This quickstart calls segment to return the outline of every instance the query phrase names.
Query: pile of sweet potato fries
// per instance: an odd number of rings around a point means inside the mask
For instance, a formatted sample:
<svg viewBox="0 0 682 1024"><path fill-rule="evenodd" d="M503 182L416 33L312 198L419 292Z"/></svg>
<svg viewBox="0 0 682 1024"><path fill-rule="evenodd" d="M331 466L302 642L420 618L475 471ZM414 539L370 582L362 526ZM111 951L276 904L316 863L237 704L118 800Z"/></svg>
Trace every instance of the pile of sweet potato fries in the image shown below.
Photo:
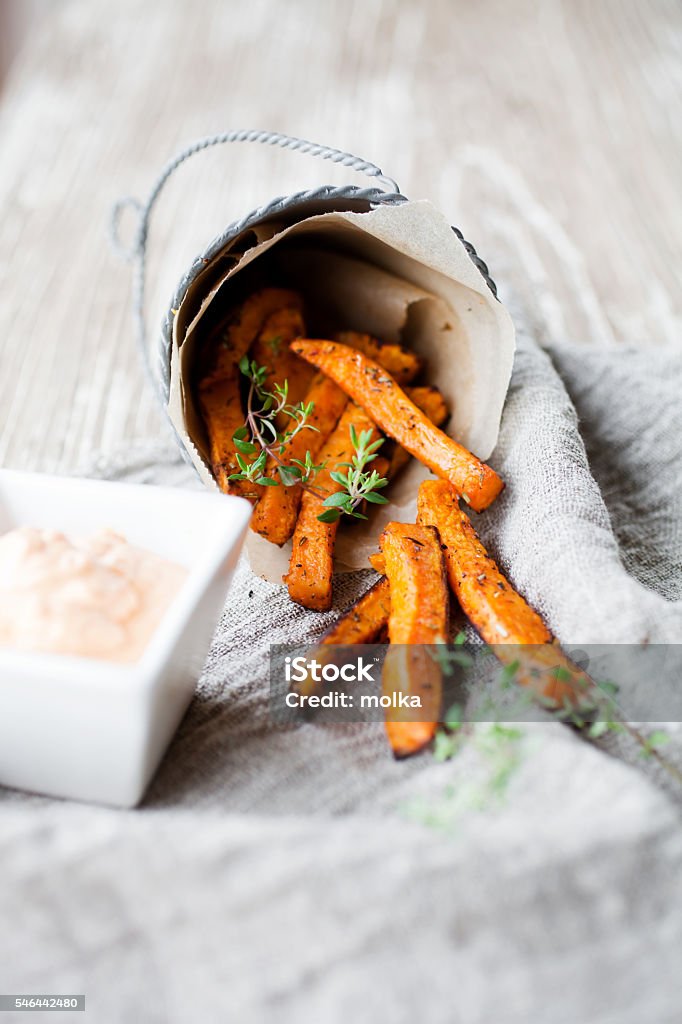
<svg viewBox="0 0 682 1024"><path fill-rule="evenodd" d="M248 497L255 505L251 528L278 546L292 538L291 562L285 581L292 599L307 608L324 611L332 606L333 554L338 522L320 521L324 498L341 489L333 474L351 458L351 429L389 440L374 464L390 482L413 456L437 475L419 486L417 523L390 523L379 537L379 552L370 561L382 577L324 636L320 645L365 644L386 639L397 649L384 663L383 685L387 693L406 688L421 695L425 721L415 722L390 713L385 724L394 755L407 756L428 745L437 728L441 697L439 672L403 653L413 646L448 642L450 591L482 638L504 661L513 645L541 645L547 653L544 666L568 665L572 680L545 673L542 693L560 703L573 694L578 671L565 659L539 615L516 592L481 543L459 499L479 513L493 502L505 486L494 470L441 431L449 413L442 394L432 386L414 386L414 380L425 369L418 355L395 344L384 344L367 335L348 331L336 334L333 340L306 339L302 297L288 289L266 288L254 293L208 337L200 360L196 391L207 431L213 475L223 491ZM307 451L321 467L312 490L299 485L263 486L234 478L239 468L234 436L245 424L239 365L245 355L266 368L268 385L288 383L289 400L311 404L310 425L316 429L298 432L279 452L284 464L304 457ZM535 685L537 652L517 676L520 682Z"/></svg>

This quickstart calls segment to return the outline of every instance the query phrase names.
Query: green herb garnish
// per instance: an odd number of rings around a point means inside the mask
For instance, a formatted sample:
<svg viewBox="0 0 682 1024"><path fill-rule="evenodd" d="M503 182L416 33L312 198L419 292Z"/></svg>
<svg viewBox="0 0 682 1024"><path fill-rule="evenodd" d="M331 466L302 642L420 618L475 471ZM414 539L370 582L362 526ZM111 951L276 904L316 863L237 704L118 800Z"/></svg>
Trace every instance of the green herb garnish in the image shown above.
<svg viewBox="0 0 682 1024"><path fill-rule="evenodd" d="M327 496L324 501L326 511L317 517L320 521L332 523L338 520L342 514L361 519L368 518L357 509L366 501L376 504L386 504L388 499L376 492L386 486L389 481L374 470L366 471L366 467L377 457L377 451L383 443L383 437L372 443L373 430L361 431L359 438L355 429L351 424L350 437L354 452L351 462L338 463L340 468L330 473L331 479L342 486L342 490Z"/></svg>
<svg viewBox="0 0 682 1024"><path fill-rule="evenodd" d="M350 435L353 451L350 462L340 463L330 476L343 489L331 494L315 485L316 476L325 465L315 463L309 449L303 459L292 458L288 463L281 458L285 447L301 430L318 430L309 421L315 404L302 402L294 405L288 402L288 381L274 385L271 391L265 388L268 370L245 356L239 362L239 370L249 381L246 421L233 435L239 472L230 475L228 480L242 480L265 486L293 486L297 484L322 499L325 509L317 518L323 522L336 522L343 514L358 519L367 519L358 508L365 502L384 505L388 499L378 493L389 481L374 470L367 471L384 439L371 442L373 431L362 431L359 437L351 424ZM267 474L268 461L275 464L277 476ZM277 428L283 419L287 422L284 430ZM273 346L282 339L274 338L268 344Z"/></svg>

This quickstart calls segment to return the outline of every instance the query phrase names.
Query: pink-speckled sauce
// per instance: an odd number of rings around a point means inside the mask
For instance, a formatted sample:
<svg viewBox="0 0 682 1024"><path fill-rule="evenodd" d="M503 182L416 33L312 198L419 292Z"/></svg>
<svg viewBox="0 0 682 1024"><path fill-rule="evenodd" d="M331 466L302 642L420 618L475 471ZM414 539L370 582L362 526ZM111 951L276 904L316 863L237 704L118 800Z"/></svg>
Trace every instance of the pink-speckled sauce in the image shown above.
<svg viewBox="0 0 682 1024"><path fill-rule="evenodd" d="M18 650L80 656L120 662L132 662L139 658L187 575L185 569L150 552L130 545L125 538L111 530L103 529L90 536L71 538L56 530L19 527L0 536L0 647Z"/></svg>

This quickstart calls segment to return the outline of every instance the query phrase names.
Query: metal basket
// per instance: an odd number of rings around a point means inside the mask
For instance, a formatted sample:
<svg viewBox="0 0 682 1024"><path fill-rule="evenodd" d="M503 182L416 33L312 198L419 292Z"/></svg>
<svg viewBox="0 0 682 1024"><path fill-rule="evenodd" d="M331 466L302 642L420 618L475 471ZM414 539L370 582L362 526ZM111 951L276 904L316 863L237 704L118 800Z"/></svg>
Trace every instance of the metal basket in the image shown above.
<svg viewBox="0 0 682 1024"><path fill-rule="evenodd" d="M367 212L380 205L397 205L408 201L394 180L384 175L378 166L346 152L282 134L264 131L236 130L200 139L188 146L165 165L145 203L131 197L118 200L112 212L111 233L112 243L119 254L134 266L133 307L136 339L146 374L164 410L169 398L171 345L174 310L178 309L189 287L206 265L241 234L256 225L274 218L295 222L316 213L335 211ZM226 227L192 262L182 277L170 302L157 345L152 351L147 341L144 318L146 250L151 212L166 183L175 170L191 156L211 147L233 142L253 142L277 146L329 160L365 174L382 187L334 186L328 185L276 198ZM119 232L121 213L130 207L135 211L138 219L133 244L128 250L121 244ZM451 227L496 298L497 290L486 265L457 227Z"/></svg>

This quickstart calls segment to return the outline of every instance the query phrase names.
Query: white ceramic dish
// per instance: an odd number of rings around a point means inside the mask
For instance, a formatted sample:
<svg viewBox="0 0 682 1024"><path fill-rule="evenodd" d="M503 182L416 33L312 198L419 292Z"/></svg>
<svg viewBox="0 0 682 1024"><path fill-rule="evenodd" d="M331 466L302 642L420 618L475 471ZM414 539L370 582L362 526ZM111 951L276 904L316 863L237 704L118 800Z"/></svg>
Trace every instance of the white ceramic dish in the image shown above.
<svg viewBox="0 0 682 1024"><path fill-rule="evenodd" d="M129 542L183 565L190 572L139 661L126 664L72 657L0 650L0 785L62 797L129 807L138 804L190 701L224 602L249 522L252 507L243 499L208 493L47 476L0 470L0 533L19 525L55 528L76 536L107 526L125 535Z"/></svg>

